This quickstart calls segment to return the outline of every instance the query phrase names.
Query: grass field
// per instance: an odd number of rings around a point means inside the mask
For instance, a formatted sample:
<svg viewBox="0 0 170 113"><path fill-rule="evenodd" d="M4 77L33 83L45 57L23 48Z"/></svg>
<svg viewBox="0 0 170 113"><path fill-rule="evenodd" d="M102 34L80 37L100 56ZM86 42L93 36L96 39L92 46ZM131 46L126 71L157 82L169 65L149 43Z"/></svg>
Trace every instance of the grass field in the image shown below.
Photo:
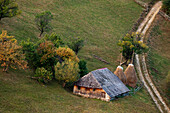
<svg viewBox="0 0 170 113"><path fill-rule="evenodd" d="M40 0L17 0L19 6L22 11L21 15L9 19L9 18L2 19L0 23L0 31L3 29L8 31L9 34L15 36L18 41L30 39L36 42L39 38L38 39L39 32L36 27L34 23L34 17L36 14L46 10L50 10L54 16L52 23L53 29L51 32L54 32L60 35L68 43L70 37L81 37L85 39L85 45L78 55L81 59L85 59L87 62L88 68L90 71L98 68L108 67L112 72L117 67L119 58L119 48L117 45L118 40L122 37L132 28L133 24L138 18L143 9L139 5L135 4L133 0ZM44 86L26 77L30 75L30 73L18 70L10 70L9 73L2 73L2 70L0 68L0 112L71 112L93 112L97 113L104 112L111 112L109 113L118 112L150 112L154 113L158 112L154 104L148 94L144 88L134 96L131 96L110 102L104 102L99 100L83 98L78 96L72 95L71 90L70 92L60 87L57 83L53 82L48 85ZM94 58L92 54L96 55L111 63L110 64L106 64Z"/></svg>
<svg viewBox="0 0 170 113"><path fill-rule="evenodd" d="M152 75L154 82L158 88L162 96L168 102L166 103L170 103L170 89L168 88L166 88L166 84L165 79L168 74L169 73L170 75L170 70L169 72L170 67L170 50L169 46L170 42L170 22L164 20L161 16L157 16L156 20L155 20L151 30L148 36L149 40L148 44L149 44L150 49L148 53L148 63L151 75Z"/></svg>
<svg viewBox="0 0 170 113"><path fill-rule="evenodd" d="M65 41L69 41L69 37L81 37L85 39L85 47L79 52L79 57L84 59L88 61L88 66L89 70L93 70L97 68L101 68L106 67L110 68L112 70L116 68L118 58L119 54L119 48L117 45L117 41L127 33L131 28L139 16L142 10L142 8L134 3L133 0L106 0L108 1L100 0L92 0L94 1L88 0L41 0L41 2L37 0L17 0L19 7L22 11L21 15L11 18L12 19L7 18L2 20L0 24L0 31L3 29L8 30L9 34L15 36L19 41L24 40L31 38L32 41L38 41L39 32L36 27L34 23L34 16L38 13L48 10L51 11L54 16L52 23L53 30L50 32L54 32L62 36ZM91 54L94 54L104 59L110 63L110 65L107 65L104 63L95 59Z"/></svg>
<svg viewBox="0 0 170 113"><path fill-rule="evenodd" d="M148 95L144 89L139 92L138 91L136 95L122 98L109 102L105 102L100 100L94 99L85 98L74 95L69 91L67 91L61 87L61 86L54 82L52 82L46 86L39 84L35 81L25 77L29 75L29 74L30 73L18 70L13 70L8 73L0 73L0 112L3 113L10 112L14 113L19 112L25 113L27 112L32 113L32 112L36 113L38 112L43 113L47 112L52 113L56 112L59 113L134 113L143 112L156 113L158 112L154 104L151 100L149 95ZM2 71L0 68L0 72Z"/></svg>

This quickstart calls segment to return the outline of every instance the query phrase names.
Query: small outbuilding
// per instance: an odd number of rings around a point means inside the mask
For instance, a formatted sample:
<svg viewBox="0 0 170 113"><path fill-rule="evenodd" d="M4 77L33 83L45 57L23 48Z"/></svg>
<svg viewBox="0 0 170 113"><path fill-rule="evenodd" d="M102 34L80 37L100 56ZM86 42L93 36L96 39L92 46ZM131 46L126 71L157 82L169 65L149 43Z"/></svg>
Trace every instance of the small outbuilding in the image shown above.
<svg viewBox="0 0 170 113"><path fill-rule="evenodd" d="M106 68L102 68L104 69L99 69L91 72L88 74L84 76L76 82L75 82L74 86L73 93L79 95L86 97L93 98L101 99L102 100L109 101L116 98L120 96L123 96L128 94L129 90L119 78L108 69Z"/></svg>

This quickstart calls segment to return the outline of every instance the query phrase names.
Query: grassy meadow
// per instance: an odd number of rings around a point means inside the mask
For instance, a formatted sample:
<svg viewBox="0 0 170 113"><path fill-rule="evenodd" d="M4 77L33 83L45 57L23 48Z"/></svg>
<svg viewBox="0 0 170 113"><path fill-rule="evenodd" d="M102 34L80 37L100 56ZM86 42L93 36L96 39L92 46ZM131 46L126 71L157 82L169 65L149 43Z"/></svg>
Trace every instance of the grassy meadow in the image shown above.
<svg viewBox="0 0 170 113"><path fill-rule="evenodd" d="M86 98L74 95L73 95L71 91L66 90L54 81L47 85L38 84L37 82L31 79L26 77L31 73L19 70L10 70L10 72L8 73L0 73L0 112L2 113L6 113L10 112L15 113L21 112L22 113L48 113L46 112L53 113L107 113L134 113L143 112L156 113L158 112L150 97L147 93L146 90L143 89L135 95L122 98L109 102L107 102L95 99ZM0 71L2 71L1 68Z"/></svg>
<svg viewBox="0 0 170 113"><path fill-rule="evenodd" d="M167 88L166 83L166 77L169 73L170 75L170 50L169 46L170 42L170 22L166 21L165 20L165 19L158 15L156 18L148 35L147 34L148 40L148 44L150 48L149 52L148 53L148 66L154 82L156 85L162 96L166 101L166 102L170 104L170 88Z"/></svg>
<svg viewBox="0 0 170 113"><path fill-rule="evenodd" d="M126 34L130 30L142 11L142 8L138 5L132 0L17 0L19 7L22 12L21 15L11 18L4 18L0 23L0 30L7 30L9 35L15 36L18 41L26 40L29 38L35 42L39 39L39 32L35 25L34 20L35 15L42 12L47 10L52 12L54 16L52 23L53 30L48 33L54 32L61 36L65 42L70 41L70 37L81 37L85 39L85 45L82 50L78 53L79 58L84 59L87 61L88 68L90 71L96 69L106 67L114 71L119 63L119 48L117 45L118 40ZM33 73L17 70L11 70L7 73L2 73L2 69L0 67L0 112L66 112L73 113L71 112L93 113L104 113L112 112L122 113L147 112L154 113L158 112L155 106L150 97L144 88L133 96L130 96L110 102L104 102L100 100L94 99L90 99L77 96L72 94L72 92L64 89L54 81L47 85L38 84L37 82L26 77ZM111 64L106 64L94 58L93 55L97 55L105 60Z"/></svg>
<svg viewBox="0 0 170 113"><path fill-rule="evenodd" d="M17 0L19 7L22 12L19 16L11 18L12 19L7 18L3 19L0 23L0 31L3 29L8 31L9 35L14 35L19 41L23 40L27 40L29 37L33 41L38 41L39 32L35 25L34 18L36 14L47 10L52 12L54 16L52 23L53 30L48 33L54 32L61 36L67 43L71 37L82 37L85 41L85 45L78 55L81 58L87 60L89 70L93 70L99 68L107 67L111 69L111 70L115 69L118 64L119 56L119 48L117 45L117 41L122 37L132 28L133 24L139 16L142 10L142 8L134 3L133 0L106 0L108 1L100 0L92 0L94 1L88 0L40 0L42 1L36 0ZM93 54L97 55L105 60L110 63L110 66L94 58Z"/></svg>

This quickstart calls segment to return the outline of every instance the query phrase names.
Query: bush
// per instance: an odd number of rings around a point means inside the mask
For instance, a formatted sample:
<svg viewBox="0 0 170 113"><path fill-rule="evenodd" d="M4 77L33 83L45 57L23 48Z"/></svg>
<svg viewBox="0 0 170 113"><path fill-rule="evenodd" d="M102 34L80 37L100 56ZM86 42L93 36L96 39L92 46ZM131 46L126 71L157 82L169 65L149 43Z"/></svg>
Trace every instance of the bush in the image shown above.
<svg viewBox="0 0 170 113"><path fill-rule="evenodd" d="M170 0L163 0L163 8L168 15L170 15Z"/></svg>
<svg viewBox="0 0 170 113"><path fill-rule="evenodd" d="M22 50L25 55L26 58L25 59L28 63L29 68L33 69L34 71L34 73L37 67L42 67L39 65L41 65L40 61L40 57L39 57L34 43L32 42L30 42L29 38L27 41L23 41L21 42Z"/></svg>
<svg viewBox="0 0 170 113"><path fill-rule="evenodd" d="M77 56L78 53L84 45L84 39L83 39L79 37L75 38L73 38L70 40L72 41L68 43L68 45L76 54Z"/></svg>
<svg viewBox="0 0 170 113"><path fill-rule="evenodd" d="M48 71L43 67L39 68L36 69L34 77L36 77L39 82L48 83L51 79L52 81L52 73L49 71Z"/></svg>
<svg viewBox="0 0 170 113"><path fill-rule="evenodd" d="M88 70L86 66L86 64L87 64L85 60L80 60L79 65L80 73L79 71L80 77L82 77L87 74L88 74Z"/></svg>
<svg viewBox="0 0 170 113"><path fill-rule="evenodd" d="M2 31L2 34L0 34L0 63L3 68L3 71L7 72L9 67L14 68L12 69L20 68L24 69L27 68L27 62L25 60L25 56L22 51L22 47L18 45L17 41L14 37L13 39L13 36L7 36L7 31Z"/></svg>
<svg viewBox="0 0 170 113"><path fill-rule="evenodd" d="M57 55L62 58L63 61L67 59L71 59L72 61L79 62L79 59L73 50L69 48L65 47L59 47L56 51Z"/></svg>
<svg viewBox="0 0 170 113"><path fill-rule="evenodd" d="M63 87L65 87L65 84L69 82L73 82L77 80L79 78L78 74L79 76L79 70L78 63L71 60L72 59L66 59L68 60L63 61L65 62L59 63L59 61L55 67L55 75L56 79L62 82L63 82Z"/></svg>
<svg viewBox="0 0 170 113"><path fill-rule="evenodd" d="M46 34L44 38L45 40L53 42L54 46L57 47L65 45L64 44L64 43L60 36L55 33L51 33L51 35Z"/></svg>

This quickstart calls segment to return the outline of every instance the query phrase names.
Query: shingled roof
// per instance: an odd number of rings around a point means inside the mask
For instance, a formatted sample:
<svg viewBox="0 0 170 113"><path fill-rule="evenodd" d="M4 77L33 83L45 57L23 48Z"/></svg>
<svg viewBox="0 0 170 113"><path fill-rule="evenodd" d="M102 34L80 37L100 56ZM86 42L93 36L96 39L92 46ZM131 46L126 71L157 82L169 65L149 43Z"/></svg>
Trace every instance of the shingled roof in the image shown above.
<svg viewBox="0 0 170 113"><path fill-rule="evenodd" d="M91 88L102 88L111 98L127 92L129 92L129 90L118 77L114 74L108 69L106 68L102 68L104 69L99 69L91 72L80 79L76 82L75 81L75 85L80 86Z"/></svg>

